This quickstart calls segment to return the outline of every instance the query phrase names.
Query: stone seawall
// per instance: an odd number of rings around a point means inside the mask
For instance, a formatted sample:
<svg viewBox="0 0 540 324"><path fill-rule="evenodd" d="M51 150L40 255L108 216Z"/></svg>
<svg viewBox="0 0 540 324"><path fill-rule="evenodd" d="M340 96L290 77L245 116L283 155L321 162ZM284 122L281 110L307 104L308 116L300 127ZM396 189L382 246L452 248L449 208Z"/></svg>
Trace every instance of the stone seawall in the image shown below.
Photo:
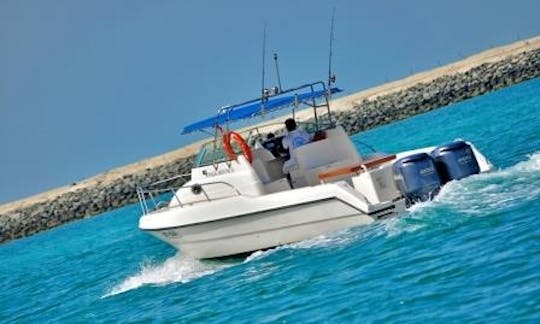
<svg viewBox="0 0 540 324"><path fill-rule="evenodd" d="M409 85L397 87L392 90L359 97L352 95L350 100L337 99L342 105L334 115L338 122L351 134L377 126L425 112L540 76L540 38L530 39L539 46L524 49L518 46L508 53L508 48L494 61L492 57L484 63L471 65L468 69L448 73ZM175 152L100 175L77 184L24 200L0 206L0 243L27 236L70 221L88 217L132 203L137 201L136 186L144 186L162 179L189 172L192 164L193 149ZM522 43L529 45L529 40Z"/></svg>
<svg viewBox="0 0 540 324"><path fill-rule="evenodd" d="M371 99L365 99L352 105L352 110L339 112L335 116L348 133L352 134L378 126L461 101L531 79L535 78L540 76L540 49L513 55L495 63L486 63L462 73L441 76L429 82L420 82L411 87Z"/></svg>

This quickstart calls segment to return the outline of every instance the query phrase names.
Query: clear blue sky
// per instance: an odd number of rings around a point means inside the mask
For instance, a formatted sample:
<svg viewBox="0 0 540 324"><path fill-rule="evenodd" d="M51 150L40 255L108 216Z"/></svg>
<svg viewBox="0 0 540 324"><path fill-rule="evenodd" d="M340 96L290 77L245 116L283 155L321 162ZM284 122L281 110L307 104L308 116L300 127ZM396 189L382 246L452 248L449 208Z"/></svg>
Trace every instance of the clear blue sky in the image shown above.
<svg viewBox="0 0 540 324"><path fill-rule="evenodd" d="M350 93L450 62L482 50L540 34L540 1L480 1L464 0L442 1L352 1L142 1L2 0L0 4L0 136L3 146L0 157L0 203L20 198L77 181L107 170L175 149L195 138L179 135L182 126L197 119L207 117L221 106L254 97L260 93L262 37L263 25L267 22L267 84L273 83L274 77L271 53L278 50L284 87L325 78L327 71L329 24L332 8L336 7L334 66L339 85Z"/></svg>

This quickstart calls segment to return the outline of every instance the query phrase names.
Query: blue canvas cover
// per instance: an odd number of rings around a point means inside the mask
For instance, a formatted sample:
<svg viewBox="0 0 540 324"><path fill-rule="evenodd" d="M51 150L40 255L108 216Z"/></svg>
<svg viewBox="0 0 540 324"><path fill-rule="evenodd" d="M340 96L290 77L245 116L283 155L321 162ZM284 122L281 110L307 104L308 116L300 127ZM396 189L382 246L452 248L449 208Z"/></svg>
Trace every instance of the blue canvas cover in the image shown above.
<svg viewBox="0 0 540 324"><path fill-rule="evenodd" d="M182 129L182 134L185 134L200 130L207 128L212 128L217 125L221 125L228 121L236 121L257 116L264 112L273 112L291 106L297 100L301 103L305 101L322 97L326 94L326 90L317 90L293 95L279 96L269 99L262 104L262 100L261 99L250 102L243 105L229 107L224 109L224 112L215 116L204 119L186 126ZM342 89L336 88L331 88L331 94L343 91Z"/></svg>

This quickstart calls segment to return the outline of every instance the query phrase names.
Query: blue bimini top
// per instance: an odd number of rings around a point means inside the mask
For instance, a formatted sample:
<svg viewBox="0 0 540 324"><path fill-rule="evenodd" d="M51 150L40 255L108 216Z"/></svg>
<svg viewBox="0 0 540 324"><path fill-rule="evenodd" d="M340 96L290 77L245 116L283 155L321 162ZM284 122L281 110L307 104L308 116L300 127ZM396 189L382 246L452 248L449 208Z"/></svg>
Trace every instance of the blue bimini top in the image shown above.
<svg viewBox="0 0 540 324"><path fill-rule="evenodd" d="M262 98L257 99L241 104L222 108L218 114L216 115L188 125L183 128L182 134L186 134L207 128L212 128L227 122L236 121L257 116L267 112L277 111L284 108L289 107L295 103L300 104L307 101L325 96L328 92L324 89L322 90L312 91L291 95L278 95L269 99L265 99L264 103ZM337 88L331 88L331 94L341 92L344 90ZM293 91L291 90L284 93L291 92Z"/></svg>

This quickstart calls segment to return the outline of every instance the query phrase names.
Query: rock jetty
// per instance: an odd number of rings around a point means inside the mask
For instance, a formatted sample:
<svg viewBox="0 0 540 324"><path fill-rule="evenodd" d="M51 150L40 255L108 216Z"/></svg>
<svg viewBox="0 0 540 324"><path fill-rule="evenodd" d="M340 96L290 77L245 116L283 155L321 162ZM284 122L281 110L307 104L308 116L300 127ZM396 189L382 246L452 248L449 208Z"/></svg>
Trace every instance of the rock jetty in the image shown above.
<svg viewBox="0 0 540 324"><path fill-rule="evenodd" d="M341 98L333 101L334 116L350 135L383 124L384 124L425 112L540 76L540 36L509 45L492 49L448 65ZM107 172L84 181L25 199L0 206L0 242L4 242L43 231L73 220L85 218L130 204L137 201L136 188L183 173L189 173L198 142L181 149L153 158Z"/></svg>
<svg viewBox="0 0 540 324"><path fill-rule="evenodd" d="M494 63L486 63L470 69L465 72L441 76L429 82L420 82L410 87L370 99L365 98L361 101L352 104L352 109L339 112L334 116L350 135L371 128L422 113L515 84L540 76L540 48L532 51L516 54Z"/></svg>

